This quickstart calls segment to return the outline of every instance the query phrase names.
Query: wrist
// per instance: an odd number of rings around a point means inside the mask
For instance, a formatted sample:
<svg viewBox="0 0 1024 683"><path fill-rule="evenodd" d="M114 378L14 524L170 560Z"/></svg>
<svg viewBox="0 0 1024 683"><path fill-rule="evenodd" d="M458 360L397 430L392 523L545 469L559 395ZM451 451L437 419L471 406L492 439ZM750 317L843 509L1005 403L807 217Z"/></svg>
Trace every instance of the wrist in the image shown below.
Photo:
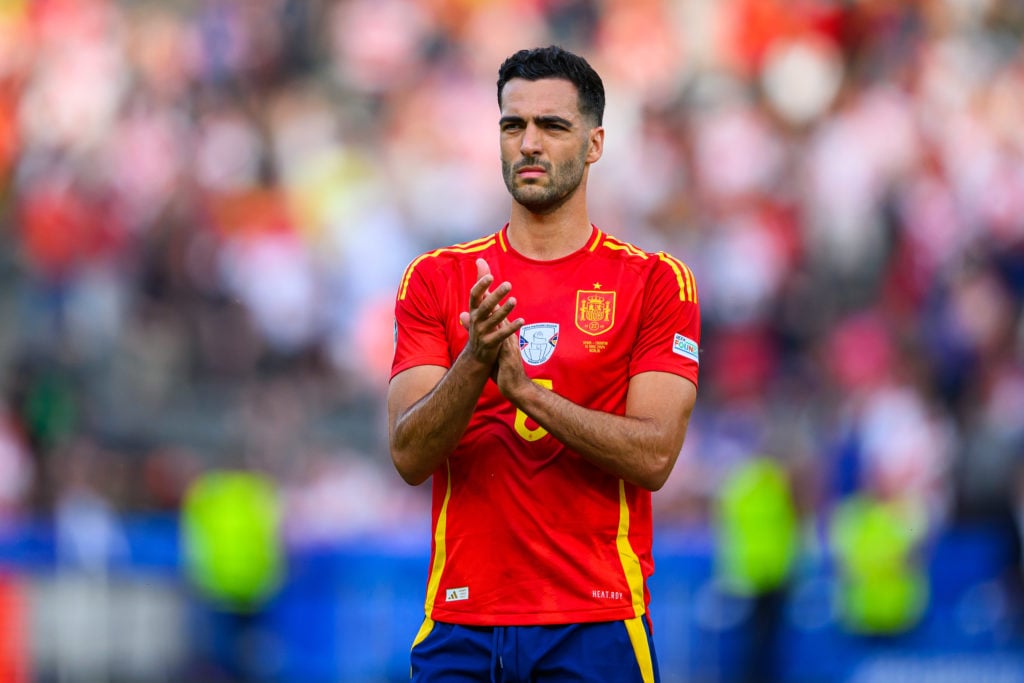
<svg viewBox="0 0 1024 683"><path fill-rule="evenodd" d="M475 353L473 353L467 344L456 359L455 365L458 365L471 375L475 377L489 377L493 372L496 361L495 359L488 360L479 358Z"/></svg>
<svg viewBox="0 0 1024 683"><path fill-rule="evenodd" d="M520 409L523 409L533 401L534 392L542 390L542 387L536 383L523 373L510 379L503 388L503 395L515 406Z"/></svg>

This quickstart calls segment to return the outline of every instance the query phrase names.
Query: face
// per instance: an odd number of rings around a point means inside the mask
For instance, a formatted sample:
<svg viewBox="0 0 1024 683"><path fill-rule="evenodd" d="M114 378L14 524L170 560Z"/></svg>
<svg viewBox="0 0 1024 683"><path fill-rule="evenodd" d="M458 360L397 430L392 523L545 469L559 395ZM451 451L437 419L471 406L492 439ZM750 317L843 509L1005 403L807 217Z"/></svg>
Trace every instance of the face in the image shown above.
<svg viewBox="0 0 1024 683"><path fill-rule="evenodd" d="M561 206L579 189L586 173L587 165L600 159L603 141L603 129L592 125L591 121L579 112L577 91L570 81L562 79L543 79L536 81L513 79L506 83L502 92L500 131L502 170L505 183L514 200L535 214L549 213Z"/></svg>

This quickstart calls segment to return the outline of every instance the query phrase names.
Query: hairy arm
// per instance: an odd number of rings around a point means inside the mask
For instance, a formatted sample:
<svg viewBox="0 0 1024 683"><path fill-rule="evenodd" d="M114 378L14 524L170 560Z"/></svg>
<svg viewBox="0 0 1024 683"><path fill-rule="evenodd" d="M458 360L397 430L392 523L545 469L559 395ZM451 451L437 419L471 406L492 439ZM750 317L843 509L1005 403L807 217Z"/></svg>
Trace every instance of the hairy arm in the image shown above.
<svg viewBox="0 0 1024 683"><path fill-rule="evenodd" d="M424 481L440 466L455 447L466 428L490 370L488 366L479 366L462 353L450 369L437 366L420 366L409 369L395 376L389 385L388 394L389 427L391 456L397 470L408 484L417 485Z"/></svg>
<svg viewBox="0 0 1024 683"><path fill-rule="evenodd" d="M467 344L449 369L430 364L410 368L393 377L388 387L389 438L391 457L398 472L408 484L417 485L426 480L445 460L457 445L469 422L484 386L493 372L498 354L503 343L514 335L523 324L522 320L508 321L508 316L516 304L512 297L501 303L511 290L511 285L505 281L491 292L487 289L494 280L486 263L482 259L477 261L478 279L470 291L469 312L463 314L463 322L469 333Z"/></svg>
<svg viewBox="0 0 1024 683"><path fill-rule="evenodd" d="M696 386L685 378L667 372L645 372L634 376L629 382L625 412L622 416L583 407L530 381L523 370L518 354L508 345L502 348L498 376L499 388L507 399L561 442L597 466L608 472L649 490L658 490L664 485L675 463L683 443L696 398Z"/></svg>

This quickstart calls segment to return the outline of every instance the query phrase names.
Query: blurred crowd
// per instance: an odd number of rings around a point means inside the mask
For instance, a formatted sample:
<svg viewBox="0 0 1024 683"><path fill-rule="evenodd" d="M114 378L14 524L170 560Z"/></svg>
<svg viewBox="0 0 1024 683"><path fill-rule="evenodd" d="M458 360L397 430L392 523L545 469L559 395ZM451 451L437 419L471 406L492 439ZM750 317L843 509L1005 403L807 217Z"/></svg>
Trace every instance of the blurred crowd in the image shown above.
<svg viewBox="0 0 1024 683"><path fill-rule="evenodd" d="M691 265L700 286L703 326L700 399L680 462L655 505L664 524L701 524L720 480L732 465L756 453L778 458L795 479L800 509L810 518L856 490L902 500L929 529L978 520L1004 531L1006 543L1016 548L1024 502L1024 5L1013 0L463 0L0 0L0 311L0 511L4 519L69 510L74 519L177 509L187 484L205 468L236 465L270 473L286 493L286 530L294 543L313 543L402 524L429 511L425 491L402 485L388 460L383 402L392 350L392 298L404 267L417 253L500 229L509 208L498 162L495 75L502 58L520 48L557 43L585 55L603 75L608 95L606 153L591 173L591 217L600 228L649 251L666 250Z"/></svg>

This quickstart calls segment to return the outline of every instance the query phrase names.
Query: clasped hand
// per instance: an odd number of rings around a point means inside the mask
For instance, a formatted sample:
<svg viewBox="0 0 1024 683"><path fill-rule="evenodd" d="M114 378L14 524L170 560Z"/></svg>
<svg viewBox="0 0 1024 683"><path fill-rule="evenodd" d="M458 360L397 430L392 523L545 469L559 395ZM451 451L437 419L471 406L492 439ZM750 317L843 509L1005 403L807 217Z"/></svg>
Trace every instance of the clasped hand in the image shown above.
<svg viewBox="0 0 1024 683"><path fill-rule="evenodd" d="M529 380L522 365L516 335L525 322L522 318L509 321L509 317L516 304L516 299L510 296L511 284L506 281L497 286L493 291L489 290L494 278L486 261L479 257L476 261L478 279L471 289L469 297L469 311L460 313L460 322L467 329L469 336L465 350L475 361L490 368L490 373L504 396L509 397L516 387Z"/></svg>

